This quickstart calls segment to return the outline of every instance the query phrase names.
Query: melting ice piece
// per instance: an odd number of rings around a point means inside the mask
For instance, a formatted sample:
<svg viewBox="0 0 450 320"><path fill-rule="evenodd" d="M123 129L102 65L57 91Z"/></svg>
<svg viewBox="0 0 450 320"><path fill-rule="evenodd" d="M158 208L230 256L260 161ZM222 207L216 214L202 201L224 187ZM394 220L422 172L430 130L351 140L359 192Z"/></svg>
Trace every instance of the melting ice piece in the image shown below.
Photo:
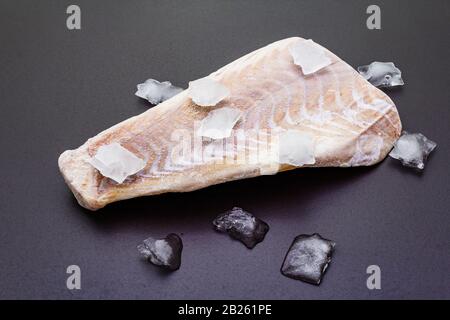
<svg viewBox="0 0 450 320"><path fill-rule="evenodd" d="M229 90L225 86L218 82L210 78L206 77L190 82L189 83L189 96L196 105L203 106L214 106L221 101L230 95Z"/></svg>
<svg viewBox="0 0 450 320"><path fill-rule="evenodd" d="M402 165L422 170L424 169L425 163L429 154L434 150L437 145L436 143L426 138L423 134L419 133L410 133L403 131L402 135L396 142L393 149L389 155L393 158L401 161Z"/></svg>
<svg viewBox="0 0 450 320"><path fill-rule="evenodd" d="M282 274L288 277L310 283L319 285L328 266L331 261L332 254L336 243L333 241L322 238L319 234L315 233L312 235L300 235L295 238L285 257L281 270Z"/></svg>
<svg viewBox="0 0 450 320"><path fill-rule="evenodd" d="M373 85L377 87L388 87L401 86L405 84L401 76L401 71L391 62L379 62L375 61L368 65L358 67L357 70L363 77Z"/></svg>
<svg viewBox="0 0 450 320"><path fill-rule="evenodd" d="M176 270L180 268L181 262L181 255L183 247L182 240L177 234L172 233L163 239L159 240L152 238L145 239L142 244L138 245L137 248L141 255L150 262L155 265L160 266L166 268L170 270Z"/></svg>
<svg viewBox="0 0 450 320"><path fill-rule="evenodd" d="M314 153L315 149L314 146L314 142L309 135L300 132L296 130L287 130L279 134L279 163L283 164L287 164L299 167L308 164L315 164L315 159Z"/></svg>
<svg viewBox="0 0 450 320"><path fill-rule="evenodd" d="M251 249L264 239L265 235L268 231L269 227L267 223L238 207L234 207L234 208L218 216L213 222L213 224L216 230L222 232L227 232L231 237L240 241L248 248Z"/></svg>
<svg viewBox="0 0 450 320"><path fill-rule="evenodd" d="M302 40L298 41L293 45L289 49L290 52L296 65L300 66L304 75L308 75L316 72L326 67L332 63L331 59L327 57L323 48L318 45L310 39L308 40Z"/></svg>
<svg viewBox="0 0 450 320"><path fill-rule="evenodd" d="M198 136L208 137L212 139L221 139L226 138L231 136L232 130L235 125L241 117L242 113L240 110L232 108L226 107L210 111L206 117L202 120L201 125L198 131Z"/></svg>
<svg viewBox="0 0 450 320"><path fill-rule="evenodd" d="M146 162L129 151L118 143L110 143L112 144L102 146L98 149L96 154L89 160L90 164L96 168L102 175L111 179L120 184L129 176L138 172L146 166Z"/></svg>
<svg viewBox="0 0 450 320"><path fill-rule="evenodd" d="M137 90L135 94L137 96L147 100L153 104L157 104L169 99L174 96L183 91L183 89L172 85L169 81L160 82L156 80L152 79L148 79L143 83L137 85Z"/></svg>

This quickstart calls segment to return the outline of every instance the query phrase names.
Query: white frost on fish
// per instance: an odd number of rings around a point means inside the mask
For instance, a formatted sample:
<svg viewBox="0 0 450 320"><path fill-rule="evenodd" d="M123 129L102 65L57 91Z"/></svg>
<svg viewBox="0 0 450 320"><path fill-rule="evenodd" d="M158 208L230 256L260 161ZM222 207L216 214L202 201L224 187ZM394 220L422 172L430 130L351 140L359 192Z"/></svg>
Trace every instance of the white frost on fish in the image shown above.
<svg viewBox="0 0 450 320"><path fill-rule="evenodd" d="M357 140L354 154L349 163L350 166L356 166L367 165L371 163L375 160L379 158L384 142L383 138L377 135L361 135Z"/></svg>
<svg viewBox="0 0 450 320"><path fill-rule="evenodd" d="M140 171L146 166L146 162L121 146L119 143L110 143L112 144L101 146L96 153L90 160L90 164L98 170L102 175L111 179L120 184L128 177Z"/></svg>
<svg viewBox="0 0 450 320"><path fill-rule="evenodd" d="M189 82L189 87L188 92L189 96L195 104L206 107L210 107L214 106L221 101L226 98L230 95L230 91L225 86L218 82L208 77L206 77L193 81Z"/></svg>

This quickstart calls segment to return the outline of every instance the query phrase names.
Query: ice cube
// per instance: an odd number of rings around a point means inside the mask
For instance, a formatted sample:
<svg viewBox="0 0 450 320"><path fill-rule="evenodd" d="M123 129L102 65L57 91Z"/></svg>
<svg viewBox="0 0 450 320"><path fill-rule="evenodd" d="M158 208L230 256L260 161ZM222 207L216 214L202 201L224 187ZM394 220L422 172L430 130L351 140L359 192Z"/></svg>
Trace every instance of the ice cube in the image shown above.
<svg viewBox="0 0 450 320"><path fill-rule="evenodd" d="M221 101L230 95L229 90L225 86L218 82L208 77L206 77L190 82L189 83L189 96L196 105L208 107L214 106Z"/></svg>
<svg viewBox="0 0 450 320"><path fill-rule="evenodd" d="M304 75L308 75L316 72L326 67L332 63L331 59L325 54L325 50L320 46L310 39L308 40L299 40L289 48L291 54L296 65L300 66Z"/></svg>
<svg viewBox="0 0 450 320"><path fill-rule="evenodd" d="M183 89L172 85L169 81L160 82L154 79L149 79L142 83L137 85L137 90L135 95L144 99L147 99L151 104L157 104L162 102L174 96L183 91Z"/></svg>
<svg viewBox="0 0 450 320"><path fill-rule="evenodd" d="M403 131L402 135L396 142L393 149L389 155L393 158L401 161L404 166L406 166L422 170L424 167L429 154L434 150L437 145L436 143L426 138L423 134L419 133L410 133Z"/></svg>
<svg viewBox="0 0 450 320"><path fill-rule="evenodd" d="M226 232L233 238L242 242L247 247L251 249L264 239L265 235L268 231L269 227L267 223L238 207L234 207L234 208L218 216L213 222L215 229L220 232Z"/></svg>
<svg viewBox="0 0 450 320"><path fill-rule="evenodd" d="M295 238L288 251L284 260L281 270L282 274L288 277L306 282L317 285L321 283L324 274L331 260L333 251L336 243L333 241L322 238L319 234L315 233L312 235L300 235Z"/></svg>
<svg viewBox="0 0 450 320"><path fill-rule="evenodd" d="M128 177L140 171L146 166L146 162L122 146L118 143L113 143L99 147L96 153L88 162L99 171L102 175L111 179L120 184Z"/></svg>
<svg viewBox="0 0 450 320"><path fill-rule="evenodd" d="M221 139L226 138L231 136L232 130L235 125L238 121L242 114L240 110L232 108L226 107L210 111L206 117L202 120L201 125L198 131L198 136L208 137L212 139Z"/></svg>
<svg viewBox="0 0 450 320"><path fill-rule="evenodd" d="M151 237L144 240L142 244L138 245L137 248L141 255L150 262L155 265L172 270L176 270L180 268L181 262L181 255L183 247L182 240L177 234L171 233L163 239L158 240Z"/></svg>
<svg viewBox="0 0 450 320"><path fill-rule="evenodd" d="M401 71L391 62L379 62L375 61L368 65L358 67L357 69L360 74L368 81L372 84L377 87L387 87L401 86L405 84L401 76Z"/></svg>
<svg viewBox="0 0 450 320"><path fill-rule="evenodd" d="M284 164L288 164L294 166L300 167L306 164L315 164L314 147L314 142L310 136L301 132L294 130L287 130L279 134L279 163Z"/></svg>

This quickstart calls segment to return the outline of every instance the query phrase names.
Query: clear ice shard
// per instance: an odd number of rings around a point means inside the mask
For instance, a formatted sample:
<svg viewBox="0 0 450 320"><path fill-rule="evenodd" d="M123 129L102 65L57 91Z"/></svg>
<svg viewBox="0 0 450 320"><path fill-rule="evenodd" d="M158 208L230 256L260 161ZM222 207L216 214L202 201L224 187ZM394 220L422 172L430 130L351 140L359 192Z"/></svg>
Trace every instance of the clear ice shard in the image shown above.
<svg viewBox="0 0 450 320"><path fill-rule="evenodd" d="M419 133L409 133L403 130L402 136L395 142L393 150L388 154L393 158L401 161L404 166L415 168L420 170L424 169L426 161L430 153L434 150L437 145L436 143L426 138L423 134Z"/></svg>
<svg viewBox="0 0 450 320"><path fill-rule="evenodd" d="M379 62L375 61L368 65L358 67L357 70L363 77L373 85L377 87L390 88L388 87L401 86L405 84L401 76L401 71L391 62Z"/></svg>
<svg viewBox="0 0 450 320"><path fill-rule="evenodd" d="M189 87L188 92L189 96L195 104L199 106L210 107L214 106L221 101L226 98L230 95L230 91L223 85L219 82L208 77L206 77L193 81L189 82Z"/></svg>
<svg viewBox="0 0 450 320"><path fill-rule="evenodd" d="M300 235L295 238L288 251L284 260L281 270L282 274L288 277L306 282L317 285L321 283L324 274L332 258L332 254L335 246L335 242L327 239L322 238L319 234L315 233L312 235Z"/></svg>
<svg viewBox="0 0 450 320"><path fill-rule="evenodd" d="M150 103L154 104L158 104L164 101L169 99L174 96L183 91L183 89L172 85L169 81L160 82L154 79L149 79L142 83L137 85L137 90L135 95L144 99L147 99Z"/></svg>
<svg viewBox="0 0 450 320"><path fill-rule="evenodd" d="M332 63L331 59L325 54L325 50L320 46L310 39L309 40L299 41L297 42L289 48L291 54L296 65L300 66L304 75L308 75L316 72L328 66Z"/></svg>
<svg viewBox="0 0 450 320"><path fill-rule="evenodd" d="M118 143L112 143L110 144L101 146L93 157L89 159L89 163L99 171L104 176L111 179L120 184L124 182L127 177L133 175L141 170L146 166L146 162L122 146Z"/></svg>
<svg viewBox="0 0 450 320"><path fill-rule="evenodd" d="M231 136L232 130L235 125L238 121L242 114L240 110L232 108L226 107L216 109L209 112L207 116L202 120L198 133L199 136L206 137L213 139L220 139L227 138Z"/></svg>
<svg viewBox="0 0 450 320"><path fill-rule="evenodd" d="M269 229L268 224L239 207L234 207L234 208L218 216L213 222L214 228L220 232L226 232L233 238L242 242L247 248L251 249L255 247L259 242L263 241L264 238Z"/></svg>
<svg viewBox="0 0 450 320"><path fill-rule="evenodd" d="M143 243L138 245L137 248L142 257L143 257L153 264L173 271L179 269L181 262L181 255L183 247L182 240L177 234L171 233L164 238L159 240L150 237L144 240Z"/></svg>

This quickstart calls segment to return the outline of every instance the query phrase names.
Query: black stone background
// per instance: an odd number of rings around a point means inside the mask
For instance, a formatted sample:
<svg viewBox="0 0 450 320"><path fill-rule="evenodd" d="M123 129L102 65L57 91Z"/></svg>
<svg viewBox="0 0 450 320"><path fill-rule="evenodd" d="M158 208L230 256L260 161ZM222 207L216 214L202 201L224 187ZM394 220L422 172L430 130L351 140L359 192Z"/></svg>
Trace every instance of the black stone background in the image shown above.
<svg viewBox="0 0 450 320"><path fill-rule="evenodd" d="M270 1L266 0L224 1L8 1L0 3L0 155L0 298L65 299L92 298L179 298L183 299L236 298L252 299L369 298L450 298L449 167L449 28L450 6L448 1ZM189 80L204 76L242 55L276 40L291 36L310 38L327 47L354 67L374 61L394 61L404 73L405 87L388 92L397 105L405 129L421 132L439 144L423 174L417 174L389 158L375 167L342 169L307 169L225 184L186 194L170 194L131 200L111 205L93 215L78 205L58 172L57 158L64 150L77 147L90 137L118 122L147 110L149 103L134 96L135 85L150 77L170 81L185 88ZM283 277L279 270L286 251L297 234L315 232L337 242L334 257L322 284L318 287ZM218 214L234 206L240 206L268 222L271 228L265 240L253 250L246 249L242 244L212 230L211 221ZM184 243L183 261L180 271L169 274L139 260L135 245L148 236L162 237L171 232L181 233ZM74 2L82 10L82 30L69 32L66 27L66 7ZM72 264L80 265L82 273L82 290L70 292L66 287L66 267ZM372 264L380 265L382 273L382 290L371 291L366 288L366 267ZM368 4L378 4L382 11L382 30L368 30L365 25Z"/></svg>

